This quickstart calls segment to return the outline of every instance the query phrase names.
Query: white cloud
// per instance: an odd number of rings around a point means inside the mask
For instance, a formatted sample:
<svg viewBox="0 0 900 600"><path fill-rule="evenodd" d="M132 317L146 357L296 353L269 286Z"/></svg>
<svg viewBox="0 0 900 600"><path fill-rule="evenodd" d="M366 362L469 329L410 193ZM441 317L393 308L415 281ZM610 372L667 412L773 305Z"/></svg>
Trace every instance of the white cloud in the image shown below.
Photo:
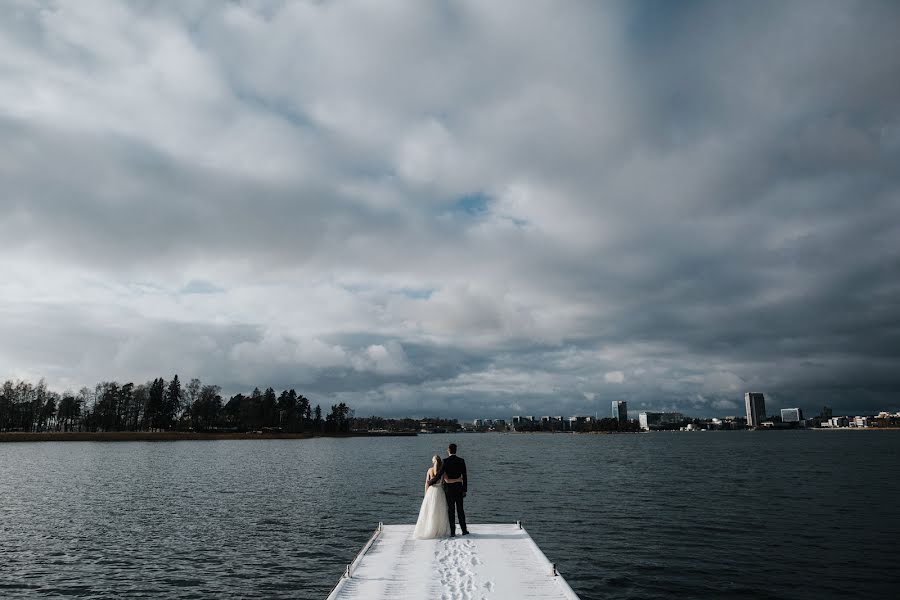
<svg viewBox="0 0 900 600"><path fill-rule="evenodd" d="M412 369L402 347L397 341L392 341L385 344L378 344L367 347L360 357L353 362L357 370L370 370L381 375L399 375L406 374Z"/></svg>
<svg viewBox="0 0 900 600"><path fill-rule="evenodd" d="M621 371L612 371L604 374L604 380L609 383L620 384L624 383L625 379L625 374Z"/></svg>
<svg viewBox="0 0 900 600"><path fill-rule="evenodd" d="M896 363L898 196L900 90L890 57L900 55L893 5L857 11L837 3L820 8L814 27L803 7L791 5L740 19L757 8L735 6L693 18L646 17L638 5L490 3L350 2L265 4L197 3L142 7L86 2L51 5L21 2L0 7L0 340L0 371L45 376L58 387L163 375L176 369L240 392L258 385L286 385L400 414L453 405L460 415L489 409L539 412L550 403L584 411L610 388L627 400L693 408L698 397L736 403L745 389L795 388L793 396L818 400L851 384L865 390L854 403L880 402L898 382L890 366ZM463 197L482 199L478 210L467 211Z"/></svg>

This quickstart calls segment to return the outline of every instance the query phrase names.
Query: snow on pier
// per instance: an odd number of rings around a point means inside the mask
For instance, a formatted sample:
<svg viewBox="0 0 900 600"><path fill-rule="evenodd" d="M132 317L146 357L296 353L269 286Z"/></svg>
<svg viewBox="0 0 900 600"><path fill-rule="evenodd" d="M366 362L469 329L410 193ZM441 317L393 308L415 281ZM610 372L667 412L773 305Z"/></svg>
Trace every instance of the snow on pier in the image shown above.
<svg viewBox="0 0 900 600"><path fill-rule="evenodd" d="M555 599L578 600L577 596L527 533L519 524L470 525L470 535L434 540L417 540L412 537L414 525L380 525L329 596L328 600L364 599L369 600L402 598L456 600Z"/></svg>

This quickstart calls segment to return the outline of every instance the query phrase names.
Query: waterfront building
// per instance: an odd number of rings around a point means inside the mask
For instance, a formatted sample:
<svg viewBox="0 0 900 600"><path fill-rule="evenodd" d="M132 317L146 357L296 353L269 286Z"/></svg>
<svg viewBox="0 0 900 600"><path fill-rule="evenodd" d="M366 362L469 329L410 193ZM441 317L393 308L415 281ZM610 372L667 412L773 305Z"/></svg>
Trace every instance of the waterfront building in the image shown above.
<svg viewBox="0 0 900 600"><path fill-rule="evenodd" d="M765 419L766 413L764 395L761 393L747 392L745 395L745 406L747 418L747 423L748 427L759 427Z"/></svg>
<svg viewBox="0 0 900 600"><path fill-rule="evenodd" d="M593 423L596 419L592 416L572 416L568 418L568 426L571 431L577 431L582 430L585 426L587 424Z"/></svg>
<svg viewBox="0 0 900 600"><path fill-rule="evenodd" d="M729 430L744 429L744 417L739 417L741 418L730 416L732 417L718 418L712 418L708 423L708 429L715 430Z"/></svg>
<svg viewBox="0 0 900 600"><path fill-rule="evenodd" d="M821 414L821 417L825 419L831 419L833 416L833 412L830 406L823 406Z"/></svg>
<svg viewBox="0 0 900 600"><path fill-rule="evenodd" d="M420 433L447 433L447 422L445 421L426 419L419 422L420 429ZM453 423L454 431L458 424L454 419Z"/></svg>
<svg viewBox="0 0 900 600"><path fill-rule="evenodd" d="M859 428L864 428L868 426L868 417L862 416L856 416L853 421L855 426Z"/></svg>
<svg viewBox="0 0 900 600"><path fill-rule="evenodd" d="M833 417L823 422L824 427L838 428L847 427L849 426L849 419L846 417Z"/></svg>
<svg viewBox="0 0 900 600"><path fill-rule="evenodd" d="M612 418L616 418L620 423L625 423L627 420L627 401L612 401Z"/></svg>
<svg viewBox="0 0 900 600"><path fill-rule="evenodd" d="M478 428L482 426L483 424L483 420L481 419L475 419L473 422L473 426L476 428Z"/></svg>
<svg viewBox="0 0 900 600"><path fill-rule="evenodd" d="M802 409L798 408L786 408L781 410L781 418L783 423L799 423L804 420L803 417Z"/></svg>
<svg viewBox="0 0 900 600"><path fill-rule="evenodd" d="M511 429L515 431L530 431L534 429L537 424L533 416L512 416Z"/></svg>
<svg viewBox="0 0 900 600"><path fill-rule="evenodd" d="M681 425L684 420L683 414L676 412L665 413L657 412L641 412L639 415L639 423L642 430L648 431L654 429L660 429L668 427Z"/></svg>
<svg viewBox="0 0 900 600"><path fill-rule="evenodd" d="M567 420L571 423L583 423L590 422L592 418L588 416L570 416Z"/></svg>
<svg viewBox="0 0 900 600"><path fill-rule="evenodd" d="M566 429L566 424L562 417L556 416L551 416L547 415L540 418L540 429L544 431L560 431Z"/></svg>

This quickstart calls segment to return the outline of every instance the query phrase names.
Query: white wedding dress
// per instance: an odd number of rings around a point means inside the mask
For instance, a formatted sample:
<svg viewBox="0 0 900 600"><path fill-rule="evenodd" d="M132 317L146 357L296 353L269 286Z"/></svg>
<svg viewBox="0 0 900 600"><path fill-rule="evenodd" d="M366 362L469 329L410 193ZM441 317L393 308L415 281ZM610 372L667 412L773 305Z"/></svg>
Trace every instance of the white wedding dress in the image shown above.
<svg viewBox="0 0 900 600"><path fill-rule="evenodd" d="M428 487L425 493L416 525L412 536L417 539L431 539L449 536L450 530L446 498L443 488L443 482L441 480L436 484Z"/></svg>

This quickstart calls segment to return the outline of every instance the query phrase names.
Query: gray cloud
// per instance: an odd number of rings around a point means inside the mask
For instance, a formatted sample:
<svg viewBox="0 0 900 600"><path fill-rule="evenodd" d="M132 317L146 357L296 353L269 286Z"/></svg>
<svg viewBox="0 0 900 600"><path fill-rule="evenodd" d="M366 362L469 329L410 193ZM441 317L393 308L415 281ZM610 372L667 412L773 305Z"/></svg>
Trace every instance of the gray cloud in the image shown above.
<svg viewBox="0 0 900 600"><path fill-rule="evenodd" d="M18 3L0 9L0 372L10 377L46 377L53 387L78 387L101 379L140 380L177 371L221 384L230 393L265 385L296 387L322 404L344 399L363 413L486 416L607 411L610 399L629 399L631 409L674 408L693 414L733 414L747 389L765 390L774 404L864 412L897 407L900 290L900 42L895 32L900 11L891 3L665 3L573 4L564 12L553 4L357 2L162 5Z"/></svg>

